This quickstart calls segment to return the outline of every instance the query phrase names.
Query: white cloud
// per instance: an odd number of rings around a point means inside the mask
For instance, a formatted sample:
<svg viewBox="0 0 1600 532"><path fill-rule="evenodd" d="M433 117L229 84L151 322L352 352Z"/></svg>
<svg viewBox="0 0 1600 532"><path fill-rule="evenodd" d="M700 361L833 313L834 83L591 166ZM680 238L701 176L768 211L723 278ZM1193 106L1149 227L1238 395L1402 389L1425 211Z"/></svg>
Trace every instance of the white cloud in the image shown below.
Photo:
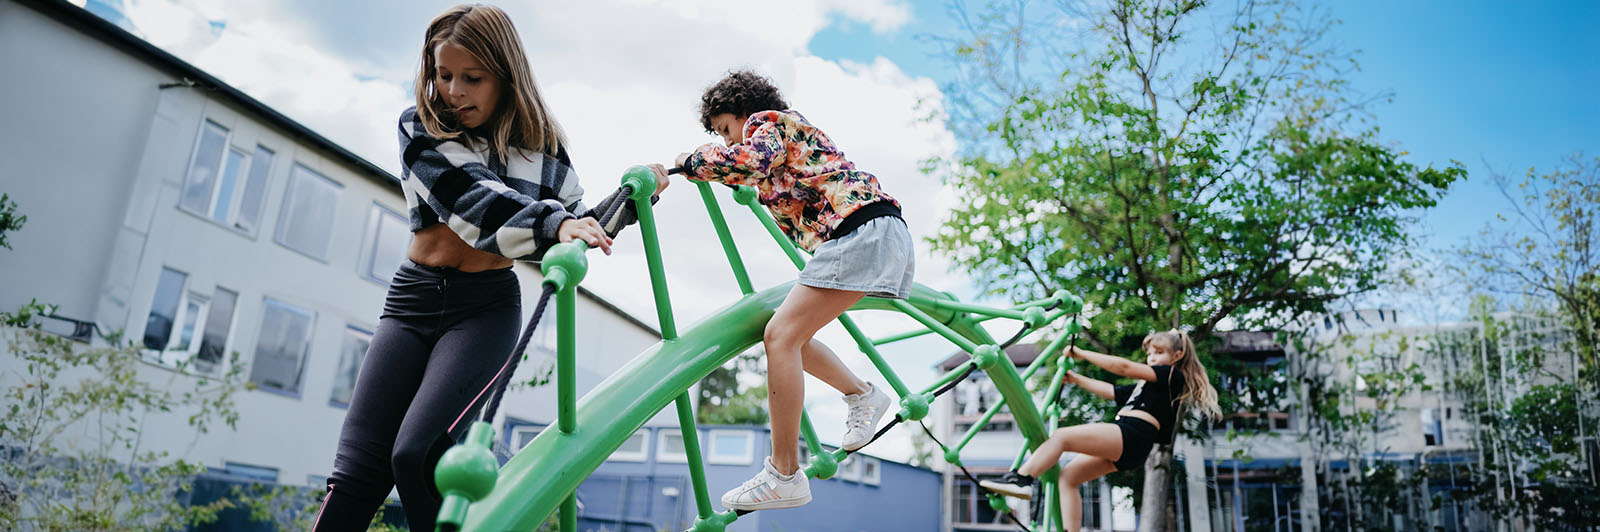
<svg viewBox="0 0 1600 532"><path fill-rule="evenodd" d="M948 272L949 262L931 254L921 239L931 234L955 197L937 181L918 172L921 160L954 152L955 139L941 124L919 119L942 111L943 99L933 80L908 75L883 57L869 63L835 62L810 55L805 46L817 32L839 18L869 25L876 32L893 32L912 16L905 2L893 0L828 0L789 2L611 0L506 5L518 27L540 86L571 139L571 150L591 203L612 190L627 166L672 160L672 156L713 139L700 129L695 109L700 91L730 68L749 65L773 77L793 105L833 138L859 167L880 177L886 190L900 200L918 246L918 281L942 290L969 292L965 277ZM392 172L399 172L392 121L410 102L410 79L422 28L444 4L402 0L367 19L346 6L327 11L297 2L238 3L215 0L133 0L125 13L146 38ZM665 263L679 330L740 297L694 185L679 178L656 207ZM639 230L631 229L619 239L614 257L591 256L586 287L649 322L655 317ZM714 186L757 290L794 279L795 269L745 207L732 202L725 188ZM913 389L936 378L929 367L955 349L936 339L886 348L885 355ZM822 438L837 443L843 427L843 405L826 385L808 380L813 419ZM832 324L819 335L862 377L888 386L840 327ZM888 313L868 313L857 318L870 335L881 336L916 326L909 319ZM899 460L910 456L909 429L896 430L873 448L873 454ZM365 36L362 42L350 42L350 34Z"/></svg>

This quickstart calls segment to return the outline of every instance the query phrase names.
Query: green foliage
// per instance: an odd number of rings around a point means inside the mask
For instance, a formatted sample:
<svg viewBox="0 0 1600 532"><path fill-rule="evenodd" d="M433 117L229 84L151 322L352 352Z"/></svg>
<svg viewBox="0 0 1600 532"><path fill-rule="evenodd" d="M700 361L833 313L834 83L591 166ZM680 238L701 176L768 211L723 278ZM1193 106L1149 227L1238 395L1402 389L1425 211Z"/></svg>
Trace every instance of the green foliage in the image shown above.
<svg viewBox="0 0 1600 532"><path fill-rule="evenodd" d="M714 370L706 378L701 380L696 419L697 423L726 424L750 424L760 425L768 423L769 416L766 406L768 388L764 382L765 370L761 360L763 353L758 350L741 354L729 363ZM753 386L743 385L738 381L742 374L751 378L762 378L762 384Z"/></svg>
<svg viewBox="0 0 1600 532"><path fill-rule="evenodd" d="M27 220L26 216L18 213L16 203L10 200L8 195L0 194L0 248L11 249L10 244L5 235L20 230Z"/></svg>
<svg viewBox="0 0 1600 532"><path fill-rule="evenodd" d="M225 500L205 505L186 505L178 495L189 490L193 476L205 470L201 465L144 446L142 429L147 416L189 412L188 424L198 438L220 422L232 428L238 417L232 401L243 365L235 363L229 373L218 378L187 378L174 373L171 381L158 386L139 376L141 350L131 344L90 346L35 329L39 318L55 313L53 307L32 302L15 313L0 313L7 345L0 440L9 455L0 468L0 478L8 498L0 509L0 528L11 530L171 530L211 521L233 502Z"/></svg>

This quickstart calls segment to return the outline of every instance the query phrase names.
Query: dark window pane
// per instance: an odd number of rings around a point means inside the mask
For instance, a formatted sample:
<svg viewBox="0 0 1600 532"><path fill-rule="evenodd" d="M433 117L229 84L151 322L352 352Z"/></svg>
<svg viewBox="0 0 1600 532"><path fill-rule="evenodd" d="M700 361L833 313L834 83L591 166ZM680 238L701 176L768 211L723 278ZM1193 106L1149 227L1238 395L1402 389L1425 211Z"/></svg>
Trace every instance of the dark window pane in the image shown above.
<svg viewBox="0 0 1600 532"><path fill-rule="evenodd" d="M171 335L179 301L186 278L186 274L163 268L145 328L143 343L147 349L164 350Z"/></svg>

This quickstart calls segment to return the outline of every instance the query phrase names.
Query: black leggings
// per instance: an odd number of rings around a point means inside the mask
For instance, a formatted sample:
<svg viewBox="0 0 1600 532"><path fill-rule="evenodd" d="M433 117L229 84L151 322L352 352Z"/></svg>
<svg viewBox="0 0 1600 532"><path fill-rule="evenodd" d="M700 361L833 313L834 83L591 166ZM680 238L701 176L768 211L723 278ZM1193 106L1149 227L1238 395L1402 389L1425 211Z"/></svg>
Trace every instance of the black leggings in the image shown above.
<svg viewBox="0 0 1600 532"><path fill-rule="evenodd" d="M463 435L488 397L487 388L505 367L519 331L520 299L517 277L508 269L469 273L450 268L426 266L406 261L394 276L376 332L365 357L343 427L326 498L313 529L317 531L363 531L393 487L397 488L410 530L432 530L442 500L433 483L433 469L440 456Z"/></svg>

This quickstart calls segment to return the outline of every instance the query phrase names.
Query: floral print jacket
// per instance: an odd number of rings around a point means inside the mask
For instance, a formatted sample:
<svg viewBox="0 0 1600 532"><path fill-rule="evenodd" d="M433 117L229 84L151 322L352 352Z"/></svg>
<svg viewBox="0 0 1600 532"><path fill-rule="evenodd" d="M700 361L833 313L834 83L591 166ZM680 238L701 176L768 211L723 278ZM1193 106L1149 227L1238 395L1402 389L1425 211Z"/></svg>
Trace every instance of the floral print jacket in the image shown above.
<svg viewBox="0 0 1600 532"><path fill-rule="evenodd" d="M730 146L712 142L695 150L684 162L690 179L754 187L762 204L766 206L783 232L800 247L810 252L831 238L833 230L848 216L862 206L881 201L898 202L883 192L876 177L855 167L826 135L793 110L760 112L752 114L744 125L744 142Z"/></svg>

